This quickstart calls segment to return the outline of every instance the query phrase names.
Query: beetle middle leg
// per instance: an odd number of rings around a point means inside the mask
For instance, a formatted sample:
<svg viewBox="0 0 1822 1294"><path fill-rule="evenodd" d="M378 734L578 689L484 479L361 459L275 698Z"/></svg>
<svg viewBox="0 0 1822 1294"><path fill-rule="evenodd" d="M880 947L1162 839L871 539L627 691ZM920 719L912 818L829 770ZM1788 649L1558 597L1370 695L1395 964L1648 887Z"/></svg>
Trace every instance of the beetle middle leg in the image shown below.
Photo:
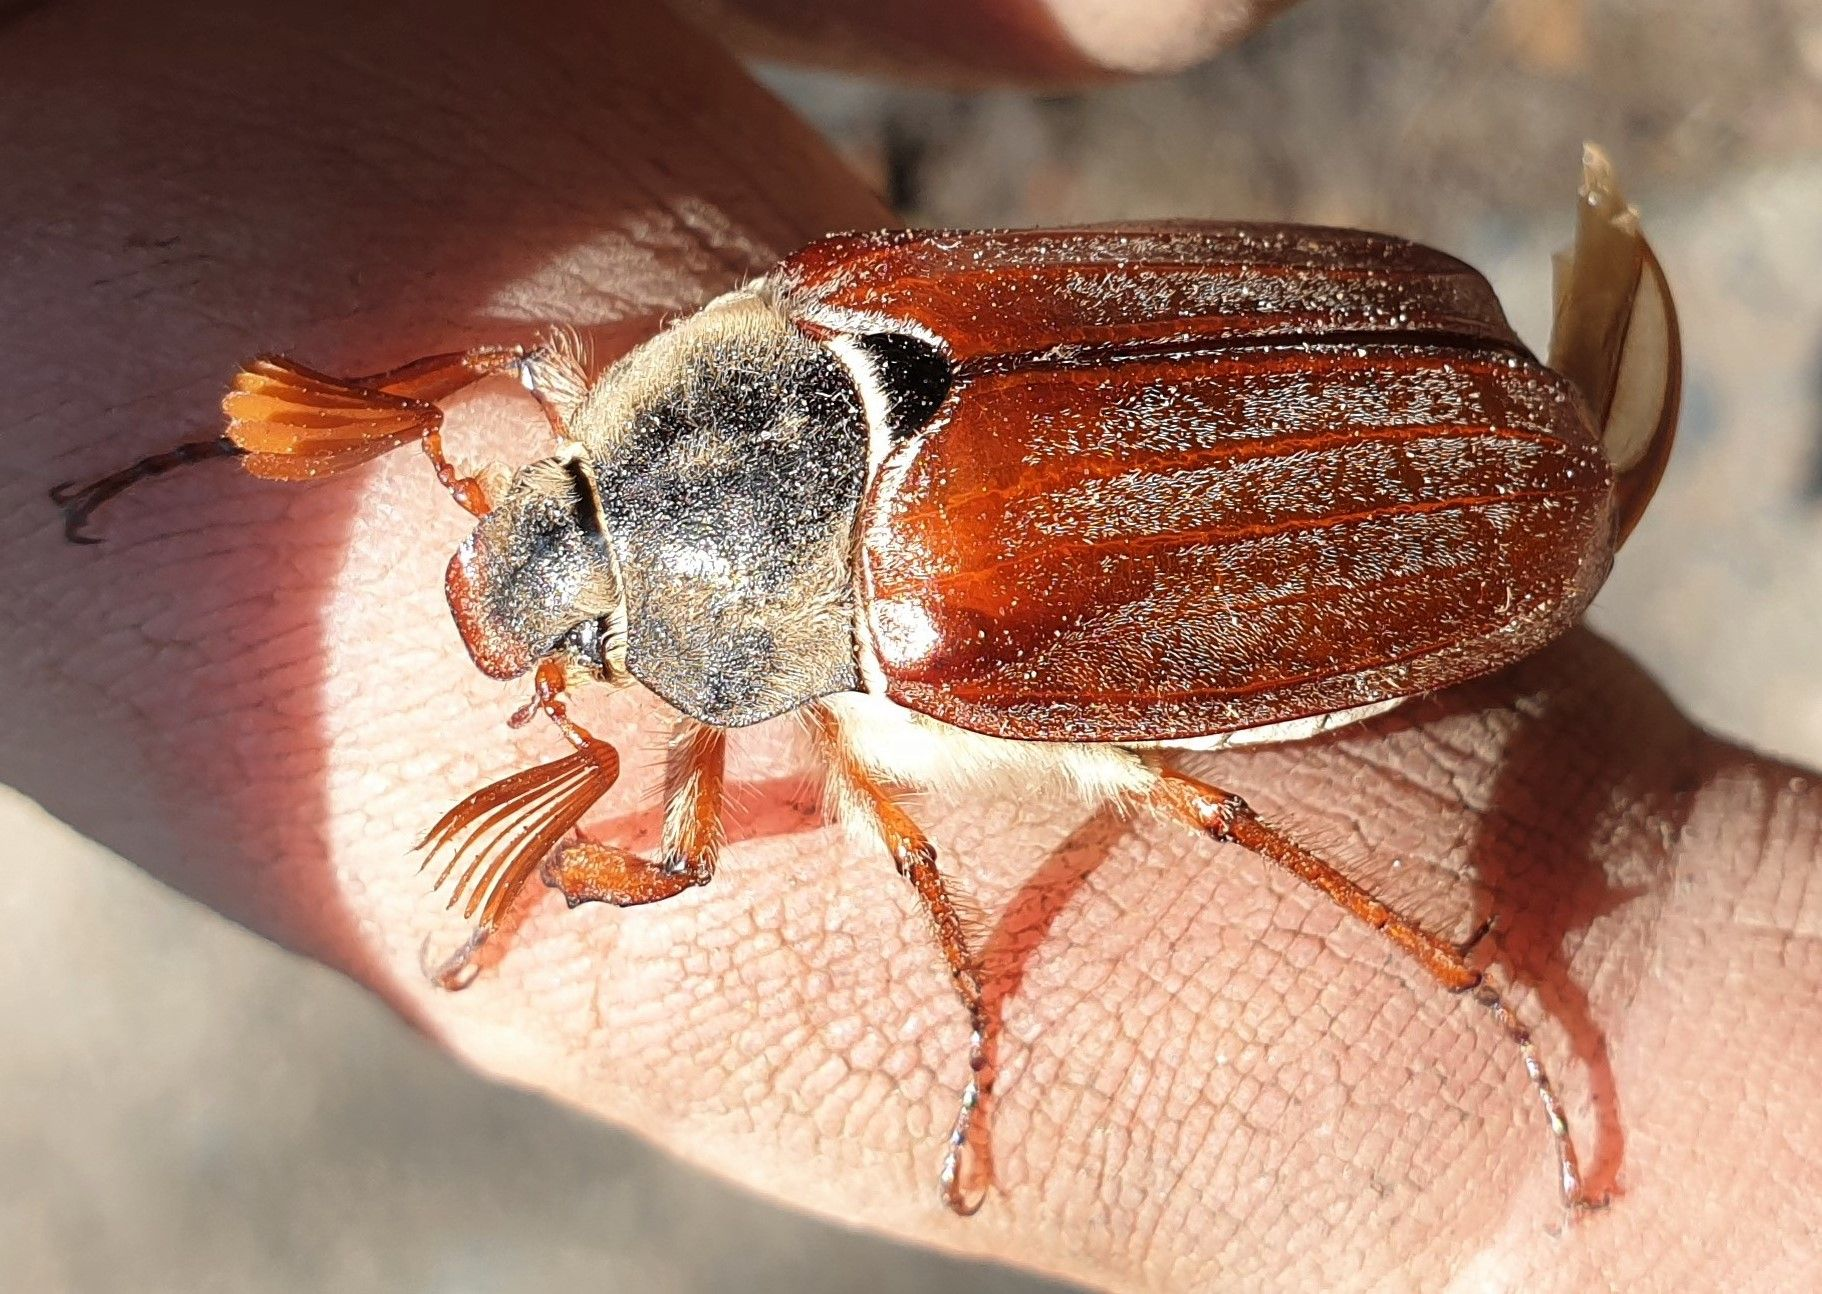
<svg viewBox="0 0 1822 1294"><path fill-rule="evenodd" d="M1467 960L1467 954L1485 931L1484 926L1464 945L1452 944L1422 929L1276 828L1262 821L1243 798L1171 770L1163 770L1149 800L1153 809L1216 840L1234 843L1277 865L1389 939L1450 992L1467 995L1489 1011L1504 1034L1518 1048L1525 1072L1545 1113L1558 1162L1559 1184L1564 1202L1574 1210L1598 1208L1606 1201L1589 1199L1561 1103L1530 1032L1504 997Z"/></svg>
<svg viewBox="0 0 1822 1294"><path fill-rule="evenodd" d="M885 845L902 877L911 883L926 913L957 993L970 1019L969 1076L946 1148L939 1179L944 1203L956 1214L967 1217L978 1210L985 1194L967 1199L963 1163L972 1142L978 1112L992 1085L986 1041L989 1027L979 958L970 946L960 911L936 862L936 850L925 834L858 760L842 737L837 719L826 706L812 705L806 709L814 730L830 757L832 782L845 811L869 825Z"/></svg>

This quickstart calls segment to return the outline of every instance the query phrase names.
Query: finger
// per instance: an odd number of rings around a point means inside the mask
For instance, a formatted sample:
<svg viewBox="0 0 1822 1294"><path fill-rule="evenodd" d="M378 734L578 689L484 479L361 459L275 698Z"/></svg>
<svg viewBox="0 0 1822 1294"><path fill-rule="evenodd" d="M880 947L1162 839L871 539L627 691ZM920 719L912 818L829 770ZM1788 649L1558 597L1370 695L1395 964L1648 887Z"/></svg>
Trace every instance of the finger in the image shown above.
<svg viewBox="0 0 1822 1294"><path fill-rule="evenodd" d="M21 127L9 137L5 226L42 255L20 257L8 284L5 485L20 524L6 577L39 646L20 643L15 720L43 738L8 774L63 815L228 912L341 961L356 955L337 884L329 738L338 714L322 655L340 631L342 598L376 597L405 584L422 595L398 613L426 626L367 663L386 666L391 696L464 696L480 715L500 694L473 684L454 644L434 573L464 531L408 462L388 464L346 490L281 490L202 467L112 506L116 540L77 565L44 524L43 486L91 474L216 420L220 389L238 358L281 349L348 372L561 319L635 331L702 300L830 225L875 226L886 217L810 136L715 50L642 5L551 14L530 26L478 7L368 15L300 9L261 24L256 42L203 6L166 25L103 5L71 5L16 28L4 49ZM467 781L516 756L462 719L460 737L423 717L396 755L418 746ZM526 404L483 398L501 439L479 444L452 418L450 440L472 454L527 455L545 436ZM97 174L136 199L99 207L87 198ZM344 564L349 548L380 555L375 571ZM685 103L713 130L673 124ZM378 67L348 56L365 47L390 51ZM94 212L68 234L54 212ZM659 51L662 68L627 51ZM420 564L391 568L402 549Z"/></svg>
<svg viewBox="0 0 1822 1294"><path fill-rule="evenodd" d="M1287 5L1290 0L1178 0L1140 5L1113 5L1091 0L824 0L808 5L785 0L690 0L686 7L705 28L759 56L858 70L881 71L917 79L982 83L1012 80L1055 84L1100 79L1112 74L1155 73L1189 66L1236 42Z"/></svg>
<svg viewBox="0 0 1822 1294"><path fill-rule="evenodd" d="M798 776L807 756L788 723L747 732L730 755L731 842L715 884L651 909L566 913L555 895L524 904L487 975L457 996L424 986L419 950L461 941L405 859L434 817L484 781L555 755L549 735L494 727L522 698L478 678L461 655L438 589L464 519L404 461L319 491L195 477L118 510L113 545L71 555L37 489L208 417L226 364L275 345L351 372L500 335L501 327L553 317L640 333L823 229L884 218L798 127L717 55L645 8L549 13L531 30L448 7L269 18L256 61L224 14L66 6L37 15L0 54L29 128L6 136L5 227L41 253L8 263L4 448L6 651L4 774L73 822L258 928L348 967L476 1063L635 1126L739 1179L839 1216L1112 1283L1259 1273L1307 1286L1343 1261L1366 1273L1455 1271L1515 1228L1534 1236L1552 1208L1544 1145L1496 1035L1290 884L1189 836L985 794L937 807L922 823L997 922L988 936L1004 1030L993 1206L964 1227L939 1211L929 1184L967 1053L942 970L889 866L823 827ZM1465 933L1476 923L1464 870L1488 877L1515 966L1550 995L1600 980L1545 1045L1575 1053L1574 1021L1617 1030L1673 909L1668 840L1715 829L1703 747L1624 662L1585 639L1514 677L1318 747L1211 761L1203 771L1331 843L1356 867L1398 858L1427 919ZM641 796L662 774L632 756L657 704L628 694L590 719L629 753L625 785L595 827L611 843L644 850L658 825ZM526 458L544 430L517 395L494 391L454 411L450 443ZM1698 1077L1728 1081L1730 1056L1694 1073L1648 1042L1609 1064L1648 1108L1674 1108ZM98 173L139 196L67 231ZM1680 1141L1628 1161L1655 1183L1676 1182ZM1715 973L1692 940L1677 973ZM300 66L312 76L274 86L270 69ZM1352 1223L1315 1243L1311 1218Z"/></svg>

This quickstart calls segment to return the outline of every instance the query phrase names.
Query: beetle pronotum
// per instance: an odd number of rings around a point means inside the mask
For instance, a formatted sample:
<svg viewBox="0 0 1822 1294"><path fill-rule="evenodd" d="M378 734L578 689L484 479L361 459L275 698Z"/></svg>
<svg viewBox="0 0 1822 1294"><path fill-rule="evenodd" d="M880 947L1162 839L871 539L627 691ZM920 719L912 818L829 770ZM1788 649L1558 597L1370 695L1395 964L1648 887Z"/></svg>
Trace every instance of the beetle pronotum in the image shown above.
<svg viewBox="0 0 1822 1294"><path fill-rule="evenodd" d="M1679 379L1677 328L1664 277L1599 153L1589 150L1575 255L1560 267L1549 365L1518 342L1483 277L1449 256L1385 235L1297 226L1195 223L1005 232L890 231L825 238L654 337L596 377L571 343L480 348L345 380L266 356L244 366L224 402L226 434L151 457L81 489L57 488L72 540L98 505L133 483L190 462L231 455L257 476L294 481L335 473L415 441L477 526L447 567L447 598L474 663L498 680L527 676L570 753L480 789L442 816L423 842L477 928L469 956L535 875L578 903L647 904L710 881L718 854L725 731L797 711L825 751L839 814L885 847L922 902L972 1027L969 1076L941 1166L943 1199L961 1213L977 1206L962 1166L988 1073L981 971L930 842L901 806L898 791L1009 777L1139 809L1266 857L1385 935L1449 990L1475 998L1514 1044L1549 1123L1564 1200L1589 1205L1562 1108L1526 1027L1458 947L1408 921L1226 792L1171 769L1163 752L1305 738L1514 662L1576 621L1653 490L1673 436ZM650 860L571 833L618 775L618 752L570 718L571 689L640 682L678 709L661 856ZM544 406L559 444L499 490L458 472L442 452L440 399L491 375L516 375Z"/></svg>

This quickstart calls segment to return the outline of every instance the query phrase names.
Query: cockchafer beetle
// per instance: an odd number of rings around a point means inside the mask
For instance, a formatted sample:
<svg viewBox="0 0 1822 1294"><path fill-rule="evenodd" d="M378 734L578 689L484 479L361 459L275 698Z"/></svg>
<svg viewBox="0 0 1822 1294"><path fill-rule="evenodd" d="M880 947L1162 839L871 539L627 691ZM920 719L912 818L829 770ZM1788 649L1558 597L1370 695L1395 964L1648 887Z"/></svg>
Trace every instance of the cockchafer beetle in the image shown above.
<svg viewBox="0 0 1822 1294"><path fill-rule="evenodd" d="M1520 344L1483 277L1453 258L1388 235L1302 226L1197 222L1000 232L888 231L825 238L647 341L596 378L571 340L440 355L368 377L336 379L271 356L246 364L225 399L226 434L154 456L85 487L53 490L74 541L94 508L131 484L190 462L234 455L256 476L295 481L333 474L415 441L477 526L447 566L447 597L473 662L498 680L526 676L571 752L482 788L446 813L423 841L478 930L443 974L449 984L535 874L577 903L645 904L709 882L717 857L725 732L792 711L806 715L826 754L838 812L885 847L922 902L973 1028L969 1078L941 1166L944 1201L972 1212L963 1161L989 1075L980 968L933 849L894 792L1009 777L1140 808L1264 856L1382 933L1445 986L1484 1005L1516 1048L1549 1122L1565 1201L1590 1206L1560 1104L1527 1029L1459 947L1424 931L1254 813L1242 798L1170 769L1161 752L1305 738L1513 663L1577 620L1653 491L1673 437L1680 377L1678 330L1664 275L1598 151L1588 150L1574 259L1560 262L1549 365ZM660 857L646 859L571 833L618 776L618 753L569 717L570 689L640 682L680 711ZM479 379L517 375L547 412L559 448L492 491L444 457L438 401Z"/></svg>

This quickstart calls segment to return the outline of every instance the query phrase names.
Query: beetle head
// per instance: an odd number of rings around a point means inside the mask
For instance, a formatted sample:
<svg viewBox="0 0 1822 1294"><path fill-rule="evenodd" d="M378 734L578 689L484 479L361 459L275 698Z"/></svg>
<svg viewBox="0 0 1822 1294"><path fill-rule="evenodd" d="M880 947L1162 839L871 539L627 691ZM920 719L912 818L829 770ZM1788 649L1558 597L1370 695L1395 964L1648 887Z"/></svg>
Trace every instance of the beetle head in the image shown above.
<svg viewBox="0 0 1822 1294"><path fill-rule="evenodd" d="M585 456L573 454L535 462L517 472L503 498L480 522L451 559L446 574L446 595L465 644L476 665L491 678L511 679L529 672L542 658L561 652L587 671L603 677L615 671L614 656L624 651L622 597L613 559L605 539L591 465Z"/></svg>

